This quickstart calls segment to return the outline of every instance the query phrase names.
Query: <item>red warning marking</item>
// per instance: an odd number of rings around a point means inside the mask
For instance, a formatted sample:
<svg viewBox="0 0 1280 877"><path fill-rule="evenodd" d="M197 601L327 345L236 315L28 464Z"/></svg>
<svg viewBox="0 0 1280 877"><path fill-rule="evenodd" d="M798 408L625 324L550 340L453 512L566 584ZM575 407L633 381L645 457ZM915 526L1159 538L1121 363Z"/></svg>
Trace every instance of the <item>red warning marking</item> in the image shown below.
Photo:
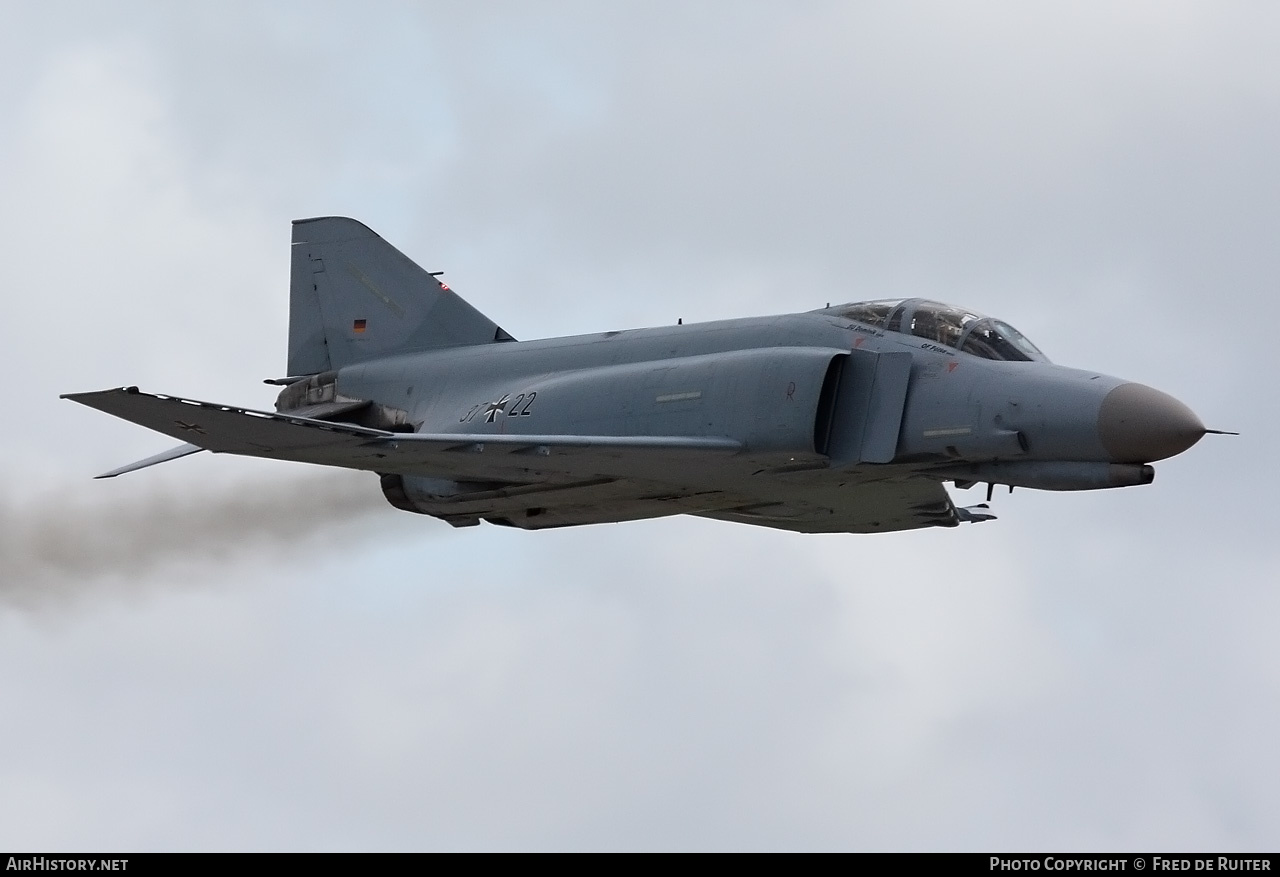
<svg viewBox="0 0 1280 877"><path fill-rule="evenodd" d="M854 350L859 348L865 343L865 338L861 337L856 337L854 344Z"/></svg>
<svg viewBox="0 0 1280 877"><path fill-rule="evenodd" d="M952 361L947 363L947 369L948 373L953 372L957 367L959 363Z"/></svg>

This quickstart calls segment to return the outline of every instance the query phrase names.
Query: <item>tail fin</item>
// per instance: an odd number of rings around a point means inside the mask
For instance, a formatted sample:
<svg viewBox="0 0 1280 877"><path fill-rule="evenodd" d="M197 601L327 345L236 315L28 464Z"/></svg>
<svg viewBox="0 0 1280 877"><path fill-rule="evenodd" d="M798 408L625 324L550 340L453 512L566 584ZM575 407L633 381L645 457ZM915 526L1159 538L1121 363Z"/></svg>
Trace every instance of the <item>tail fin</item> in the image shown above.
<svg viewBox="0 0 1280 877"><path fill-rule="evenodd" d="M507 333L363 224L343 216L297 220L293 222L288 373L295 376L313 374L400 352L515 340Z"/></svg>

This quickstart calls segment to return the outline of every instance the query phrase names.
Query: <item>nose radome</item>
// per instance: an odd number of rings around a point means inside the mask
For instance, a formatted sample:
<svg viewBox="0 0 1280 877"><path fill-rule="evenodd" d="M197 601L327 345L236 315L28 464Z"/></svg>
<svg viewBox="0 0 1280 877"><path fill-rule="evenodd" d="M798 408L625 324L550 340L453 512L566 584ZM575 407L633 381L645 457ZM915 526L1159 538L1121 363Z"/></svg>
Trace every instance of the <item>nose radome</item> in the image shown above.
<svg viewBox="0 0 1280 877"><path fill-rule="evenodd" d="M1191 447L1205 434L1206 428L1196 414L1180 401L1151 387L1136 383L1125 383L1113 389L1103 400L1098 417L1099 434L1104 447L1115 463L1148 463L1174 456Z"/></svg>

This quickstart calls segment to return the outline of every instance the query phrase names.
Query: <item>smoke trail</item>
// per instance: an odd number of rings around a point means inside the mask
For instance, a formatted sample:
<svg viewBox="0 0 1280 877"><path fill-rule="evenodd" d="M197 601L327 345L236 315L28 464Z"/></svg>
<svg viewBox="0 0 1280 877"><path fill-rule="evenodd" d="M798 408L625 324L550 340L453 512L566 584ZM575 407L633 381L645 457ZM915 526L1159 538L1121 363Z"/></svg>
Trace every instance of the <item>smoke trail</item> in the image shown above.
<svg viewBox="0 0 1280 877"><path fill-rule="evenodd" d="M367 473L337 472L319 475L220 485L200 484L179 488L168 486L87 505L85 486L68 487L17 507L0 506L0 605L33 607L102 590L114 579L131 584L161 566L234 560L249 555L291 556L301 550L324 550L323 536L358 538L365 533L359 525L383 510L393 522L395 513L384 501L375 477ZM329 539L327 543L349 545L349 539Z"/></svg>

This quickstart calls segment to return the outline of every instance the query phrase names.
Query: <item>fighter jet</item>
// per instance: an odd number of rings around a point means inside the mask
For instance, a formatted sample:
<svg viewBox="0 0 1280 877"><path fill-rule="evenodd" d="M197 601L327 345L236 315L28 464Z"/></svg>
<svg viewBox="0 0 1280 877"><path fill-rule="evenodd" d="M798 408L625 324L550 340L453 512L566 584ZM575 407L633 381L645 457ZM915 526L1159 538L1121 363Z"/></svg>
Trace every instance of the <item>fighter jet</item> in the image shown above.
<svg viewBox="0 0 1280 877"><path fill-rule="evenodd" d="M272 412L149 393L130 387L63 396L183 441L184 445L97 477L108 478L204 450L370 471L390 505L464 527L487 523L533 530L684 514L807 533L871 533L989 521L993 485L1051 490L1090 490L1149 484L1155 475L1151 463L1183 452L1210 431L1185 404L1149 386L1053 364L1029 339L1002 320L927 299L880 300L790 314L520 342L367 227L350 218L322 217L293 222L287 376L266 381L283 387ZM957 508L944 484L965 488L986 483L988 503Z"/></svg>

